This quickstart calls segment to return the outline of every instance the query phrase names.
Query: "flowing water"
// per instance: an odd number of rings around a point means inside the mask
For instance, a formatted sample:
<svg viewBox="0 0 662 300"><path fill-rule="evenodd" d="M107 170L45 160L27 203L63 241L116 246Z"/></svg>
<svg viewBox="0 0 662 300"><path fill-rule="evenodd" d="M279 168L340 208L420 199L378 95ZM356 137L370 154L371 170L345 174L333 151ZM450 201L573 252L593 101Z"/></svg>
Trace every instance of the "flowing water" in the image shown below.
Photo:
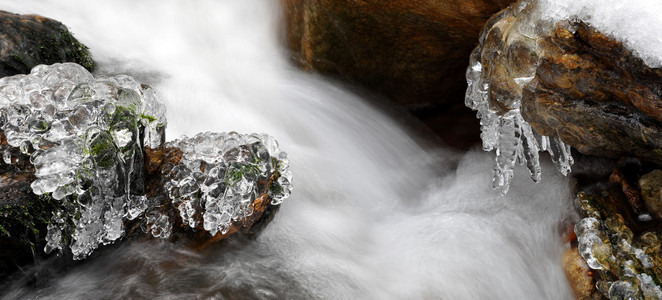
<svg viewBox="0 0 662 300"><path fill-rule="evenodd" d="M290 66L279 36L279 10L276 1L241 0L195 1L20 1L0 0L0 9L21 13L35 13L58 19L67 25L77 38L90 47L100 66L99 73L125 73L153 86L168 107L168 139L204 131L264 132L273 135L290 155L295 188L274 219L256 240L234 239L199 252L171 243L127 243L96 252L86 263L59 271L44 263L36 268L43 279L36 284L14 283L4 294L6 298L75 299L130 298L209 299L566 299L572 297L560 267L562 221L573 217L568 179L557 174L544 174L542 182L535 185L522 174L515 179L506 198L490 188L493 155L475 150L463 154L433 146L423 146L415 132L393 120L392 116L346 89L323 78L301 72Z"/></svg>

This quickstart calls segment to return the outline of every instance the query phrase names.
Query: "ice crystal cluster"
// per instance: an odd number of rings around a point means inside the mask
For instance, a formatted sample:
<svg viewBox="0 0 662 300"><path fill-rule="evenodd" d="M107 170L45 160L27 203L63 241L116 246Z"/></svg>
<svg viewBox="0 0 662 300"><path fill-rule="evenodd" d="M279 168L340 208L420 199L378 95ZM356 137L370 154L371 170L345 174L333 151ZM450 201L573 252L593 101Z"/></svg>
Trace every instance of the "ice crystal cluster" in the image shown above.
<svg viewBox="0 0 662 300"><path fill-rule="evenodd" d="M510 7L507 11L497 14L488 22L479 39L479 46L472 52L466 73L467 87L464 105L476 111L481 125L481 136L484 151L496 151L496 159L494 170L493 187L506 194L513 176L513 171L516 163L525 164L530 172L533 181L538 182L541 178L541 169L539 161L539 151L547 151L560 172L565 175L569 173L573 162L570 146L563 143L560 138L541 135L524 120L522 113L522 101L525 88L536 84L535 73L540 60L535 52L537 41L536 37L545 34L539 28L552 27L548 24L540 25L536 19L541 17L526 14L537 1L520 1ZM532 49L525 52L521 49Z"/></svg>
<svg viewBox="0 0 662 300"><path fill-rule="evenodd" d="M83 259L101 244L111 243L123 235L123 220L135 218L147 208L142 179L142 158L141 141L153 147L162 143L159 132L165 125L165 109L149 86L138 83L129 76L101 77L95 78L81 66L71 63L37 66L27 75L17 75L0 79L0 124L9 145L20 148L23 153L29 155L36 172L36 180L30 184L35 194L49 196L59 203L60 210L55 211L48 227L46 253L69 245L75 259ZM6 163L12 163L11 152L7 152L2 155Z"/></svg>
<svg viewBox="0 0 662 300"><path fill-rule="evenodd" d="M212 235L227 233L232 223L246 218L253 214L255 200L263 197L262 201L270 200L270 205L277 205L290 195L292 188L291 182L292 178L287 154L279 150L278 144L274 138L265 134L242 135L235 132L225 133L207 133L199 134L191 138L185 137L167 144L168 147L177 147L183 151L182 163L173 167L166 177L165 187L172 203L178 210L184 224L192 228L202 227ZM170 224L163 215L155 214L150 216L153 220L150 230L154 236L168 237Z"/></svg>
<svg viewBox="0 0 662 300"><path fill-rule="evenodd" d="M660 234L645 232L637 237L626 225L623 217L609 208L610 199L595 197L580 192L578 196L582 212L587 216L575 225L575 230L578 240L578 247L580 254L591 268L600 274L600 280L595 285L601 293L611 299L662 299L662 290L660 286L662 260L660 256L661 252Z"/></svg>
<svg viewBox="0 0 662 300"><path fill-rule="evenodd" d="M493 187L506 194L513 176L513 172L516 162L526 165L531 174L531 178L535 183L541 180L541 169L539 161L539 151L547 151L560 172L565 176L570 172L573 161L569 146L565 144L557 137L541 136L523 118L521 112L522 90L525 85L532 81L534 73L527 76L513 78L513 81L519 85L519 93L515 93L510 97L496 97L490 90L490 70L485 70L481 61L482 44L473 51L466 74L468 86L465 99L465 106L477 111L477 116L480 120L481 128L481 137L484 151L496 150L496 160L494 168Z"/></svg>

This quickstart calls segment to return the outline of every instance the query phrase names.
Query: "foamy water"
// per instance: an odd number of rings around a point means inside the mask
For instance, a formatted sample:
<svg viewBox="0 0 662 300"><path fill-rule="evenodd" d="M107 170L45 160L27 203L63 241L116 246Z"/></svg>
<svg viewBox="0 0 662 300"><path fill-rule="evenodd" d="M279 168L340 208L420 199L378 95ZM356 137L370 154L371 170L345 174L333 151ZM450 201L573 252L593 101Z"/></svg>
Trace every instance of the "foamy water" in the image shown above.
<svg viewBox="0 0 662 300"><path fill-rule="evenodd" d="M559 223L572 215L568 179L556 174L545 174L542 183L535 185L522 174L513 182L507 198L490 189L492 155L475 150L461 155L449 149L424 147L412 131L392 120L390 116L346 89L317 76L302 73L288 64L287 54L278 41L279 12L276 1L238 0L212 1L18 1L0 0L0 8L14 12L41 14L64 22L79 40L90 47L102 73L127 73L153 86L168 107L168 139L204 131L264 132L273 135L290 156L295 188L271 223L256 241L233 240L200 252L168 243L128 243L98 253L85 264L48 276L35 287L18 282L11 286L6 298L89 299L109 298L318 299L564 299L572 297L559 263L563 248Z"/></svg>

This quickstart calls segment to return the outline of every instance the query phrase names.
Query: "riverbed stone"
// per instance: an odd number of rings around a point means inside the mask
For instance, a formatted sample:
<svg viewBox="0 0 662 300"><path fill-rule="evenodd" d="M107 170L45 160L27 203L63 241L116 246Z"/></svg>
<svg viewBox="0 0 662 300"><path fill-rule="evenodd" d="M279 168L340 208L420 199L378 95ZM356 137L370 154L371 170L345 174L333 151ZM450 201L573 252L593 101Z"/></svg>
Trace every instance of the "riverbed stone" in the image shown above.
<svg viewBox="0 0 662 300"><path fill-rule="evenodd" d="M588 266L579 253L577 247L572 247L564 252L562 259L562 266L567 278L574 295L579 300L594 300L603 299L595 287L595 281L593 278L593 274Z"/></svg>
<svg viewBox="0 0 662 300"><path fill-rule="evenodd" d="M55 20L37 15L20 15L0 10L0 77L29 73L34 66L41 64L51 64L61 62L76 62L90 71L94 70L96 65L91 56L87 47L74 38L65 25Z"/></svg>
<svg viewBox="0 0 662 300"><path fill-rule="evenodd" d="M651 214L658 219L662 219L662 170L658 169L644 175L639 179L639 185L641 189L641 193L646 207Z"/></svg>

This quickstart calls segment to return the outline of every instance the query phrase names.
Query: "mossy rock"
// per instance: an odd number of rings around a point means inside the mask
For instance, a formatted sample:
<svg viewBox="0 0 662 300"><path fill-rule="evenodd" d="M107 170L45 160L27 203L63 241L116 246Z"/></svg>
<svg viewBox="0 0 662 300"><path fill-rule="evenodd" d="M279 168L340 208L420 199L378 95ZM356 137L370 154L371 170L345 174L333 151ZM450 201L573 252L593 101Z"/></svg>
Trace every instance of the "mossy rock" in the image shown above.
<svg viewBox="0 0 662 300"><path fill-rule="evenodd" d="M34 258L43 255L43 248L46 242L44 238L47 230L47 224L56 203L52 201L48 201L42 196L38 196L33 193L30 184L34 179L34 169L29 162L29 157L21 154L16 148L12 148L4 143L4 136L0 131L0 137L3 141L0 145L0 150L3 154L7 150L11 155L13 164L7 164L0 159L0 281L16 270L22 265L32 263Z"/></svg>
<svg viewBox="0 0 662 300"><path fill-rule="evenodd" d="M51 19L35 15L20 15L0 10L0 77L29 73L34 66L41 64L52 64L62 62L76 62L92 72L96 67L87 47L75 39L66 26L59 22Z"/></svg>

